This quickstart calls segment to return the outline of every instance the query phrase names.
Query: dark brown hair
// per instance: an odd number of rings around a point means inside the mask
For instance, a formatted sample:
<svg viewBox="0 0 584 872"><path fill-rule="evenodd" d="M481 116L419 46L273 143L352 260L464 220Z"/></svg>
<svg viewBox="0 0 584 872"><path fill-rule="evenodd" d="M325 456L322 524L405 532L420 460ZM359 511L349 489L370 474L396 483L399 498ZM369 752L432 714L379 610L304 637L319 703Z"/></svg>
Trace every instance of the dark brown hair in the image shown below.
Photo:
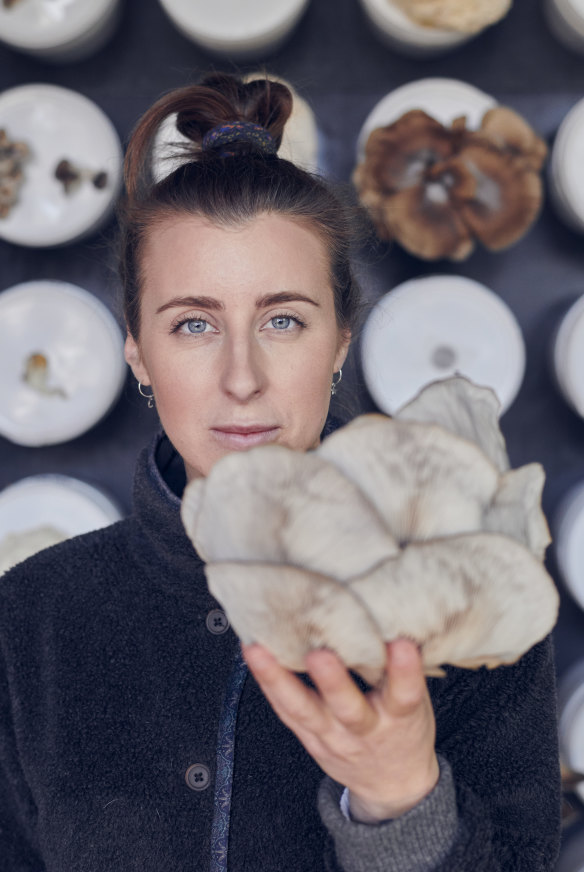
<svg viewBox="0 0 584 872"><path fill-rule="evenodd" d="M331 278L338 326L345 330L354 328L360 304L360 292L352 270L350 258L354 240L351 208L320 179L288 161L266 153L254 142L240 141L229 144L229 155L224 149L202 148L203 136L216 126L239 121L251 122L266 128L279 147L286 122L292 111L292 95L286 85L265 78L246 83L230 74L211 74L198 84L173 91L156 102L138 123L129 142L125 162L126 198L120 210L120 271L124 292L124 312L129 332L138 339L140 326L141 253L149 230L159 222L178 214L203 216L219 226L242 223L262 213L280 213L305 224L319 234L329 254ZM153 143L160 124L174 114L178 130L193 143L178 149L186 161L159 182L155 182L152 170Z"/></svg>

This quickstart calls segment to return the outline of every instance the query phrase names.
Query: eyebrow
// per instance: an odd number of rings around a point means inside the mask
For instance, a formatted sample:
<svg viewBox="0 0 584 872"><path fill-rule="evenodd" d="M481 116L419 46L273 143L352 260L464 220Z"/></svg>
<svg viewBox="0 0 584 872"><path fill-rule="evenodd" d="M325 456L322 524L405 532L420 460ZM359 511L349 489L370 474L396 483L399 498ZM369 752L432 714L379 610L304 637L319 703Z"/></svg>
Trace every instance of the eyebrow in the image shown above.
<svg viewBox="0 0 584 872"><path fill-rule="evenodd" d="M172 308L198 308L210 310L224 310L225 306L222 302L212 297L201 296L201 297L188 296L186 297L175 297L161 306L156 310L156 314ZM298 302L305 302L320 308L320 304L314 300L298 292L284 291L265 295L257 299L255 304L257 308L267 308L271 306L285 303Z"/></svg>

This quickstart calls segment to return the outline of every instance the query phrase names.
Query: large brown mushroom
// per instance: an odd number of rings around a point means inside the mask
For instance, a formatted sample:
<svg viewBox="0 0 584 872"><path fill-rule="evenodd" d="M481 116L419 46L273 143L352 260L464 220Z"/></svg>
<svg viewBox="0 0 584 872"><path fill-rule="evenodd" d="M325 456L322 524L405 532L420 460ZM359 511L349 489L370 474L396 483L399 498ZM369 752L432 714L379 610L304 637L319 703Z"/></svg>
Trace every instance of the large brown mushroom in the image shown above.
<svg viewBox="0 0 584 872"><path fill-rule="evenodd" d="M541 209L543 190L539 172L547 151L546 145L517 113L506 107L496 107L486 112L479 131L467 131L465 118L458 118L447 128L421 110L413 109L391 124L372 131L365 146L365 159L354 169L353 180L361 201L368 210L381 240L395 240L414 255L430 260L442 258L461 260L470 255L478 239L490 250L500 250L517 242L533 223Z"/></svg>
<svg viewBox="0 0 584 872"><path fill-rule="evenodd" d="M471 668L513 662L551 630L557 616L558 594L541 561L550 537L540 504L543 472L537 463L511 471L498 422L499 404L490 388L480 388L459 376L428 386L393 419L380 415L365 415L328 437L317 450L306 454L272 445L226 456L215 465L207 479L193 480L185 490L181 514L187 533L207 563L206 572L210 591L224 607L234 628L244 642L260 641L288 668L302 671L306 652L326 645L372 685L381 679L384 666L384 642L406 635L420 644L426 673L439 676L442 663Z"/></svg>
<svg viewBox="0 0 584 872"><path fill-rule="evenodd" d="M470 34L475 34L503 18L509 10L512 4L512 0L389 0L400 6L412 20L423 26L452 30Z"/></svg>

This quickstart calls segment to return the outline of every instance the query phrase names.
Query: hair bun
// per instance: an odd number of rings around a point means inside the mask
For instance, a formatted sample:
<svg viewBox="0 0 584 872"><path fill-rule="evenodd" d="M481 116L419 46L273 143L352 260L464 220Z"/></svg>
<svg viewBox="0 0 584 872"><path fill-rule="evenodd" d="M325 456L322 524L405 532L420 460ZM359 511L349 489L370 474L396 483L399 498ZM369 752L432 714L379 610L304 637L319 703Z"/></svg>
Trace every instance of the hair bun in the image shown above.
<svg viewBox="0 0 584 872"><path fill-rule="evenodd" d="M292 112L293 97L290 89L280 82L270 80L267 76L246 83L233 74L215 73L205 77L200 84L176 89L159 99L143 116L134 130L127 148L125 164L125 180L127 193L133 199L152 183L151 164L155 138L162 124L172 116L176 116L176 127L181 135L193 144L179 147L177 155L183 161L200 160L203 149L203 139L212 129L238 122L245 122L265 129L275 144L276 151L280 146L285 125ZM241 137L229 147L229 154L268 152L261 138L251 137L245 139ZM208 148L207 154L214 154L215 148Z"/></svg>

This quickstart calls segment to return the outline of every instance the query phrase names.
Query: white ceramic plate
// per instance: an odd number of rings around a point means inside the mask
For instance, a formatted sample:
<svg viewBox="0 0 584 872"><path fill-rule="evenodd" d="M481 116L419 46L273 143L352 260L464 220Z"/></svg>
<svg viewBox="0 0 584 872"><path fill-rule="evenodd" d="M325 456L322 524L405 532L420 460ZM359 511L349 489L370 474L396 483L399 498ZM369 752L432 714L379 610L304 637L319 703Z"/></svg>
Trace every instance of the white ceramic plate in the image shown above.
<svg viewBox="0 0 584 872"><path fill-rule="evenodd" d="M471 129L477 129L480 125L485 112L497 105L497 100L475 87L463 81L445 78L427 78L414 81L397 88L379 101L367 117L361 129L357 143L357 161L363 161L365 145L370 134L375 129L393 123L410 110L421 109L444 125L450 125L454 119L463 115L467 116L467 126Z"/></svg>
<svg viewBox="0 0 584 872"><path fill-rule="evenodd" d="M92 33L109 17L113 8L118 4L120 0L20 0L10 8L0 5L0 39L20 49L33 51L67 46Z"/></svg>
<svg viewBox="0 0 584 872"><path fill-rule="evenodd" d="M584 482L571 489L559 505L554 517L555 547L557 561L564 583L579 606L584 609ZM583 745L581 765L584 772L584 747Z"/></svg>
<svg viewBox="0 0 584 872"><path fill-rule="evenodd" d="M563 318L555 338L553 350L553 361L556 378L565 398L579 415L584 417L584 296L581 296L571 307Z"/></svg>
<svg viewBox="0 0 584 872"><path fill-rule="evenodd" d="M40 542L48 542L58 534L63 538L68 538L98 529L121 519L122 515L117 504L97 488L78 479L63 475L39 475L25 478L5 488L0 494L0 573L46 546Z"/></svg>
<svg viewBox="0 0 584 872"><path fill-rule="evenodd" d="M15 286L0 293L0 434L21 445L36 446L65 442L85 432L104 416L118 398L126 376L122 334L110 311L93 295L71 284L49 281L34 281ZM30 356L41 353L48 362L46 386L50 394L31 387L23 378Z"/></svg>
<svg viewBox="0 0 584 872"><path fill-rule="evenodd" d="M391 415L429 383L459 373L479 385L492 387L500 400L503 412L512 404L522 382L525 368L525 346L520 328L514 316L505 303L494 293L476 281L456 275L436 275L406 281L380 299L371 312L364 327L361 350L363 370L367 386L374 400L382 411Z"/></svg>
<svg viewBox="0 0 584 872"><path fill-rule="evenodd" d="M294 27L307 7L309 0L214 0L159 0L169 16L185 34L211 51L230 53L235 57L251 52L269 49L277 45Z"/></svg>
<svg viewBox="0 0 584 872"><path fill-rule="evenodd" d="M550 164L550 174L555 203L563 220L574 229L584 233L584 98L571 109L562 122L555 137Z"/></svg>
<svg viewBox="0 0 584 872"><path fill-rule="evenodd" d="M0 128L4 128L12 141L26 141L31 151L31 157L24 166L24 180L17 203L6 218L0 220L0 237L10 242L27 246L42 247L66 244L96 231L109 217L121 188L123 155L120 140L110 120L95 103L75 91L48 84L30 84L10 89L0 94ZM98 190L88 181L84 181L79 189L67 196L61 182L54 177L57 163L66 158L78 165L96 172L105 171L108 177L106 188Z"/></svg>

